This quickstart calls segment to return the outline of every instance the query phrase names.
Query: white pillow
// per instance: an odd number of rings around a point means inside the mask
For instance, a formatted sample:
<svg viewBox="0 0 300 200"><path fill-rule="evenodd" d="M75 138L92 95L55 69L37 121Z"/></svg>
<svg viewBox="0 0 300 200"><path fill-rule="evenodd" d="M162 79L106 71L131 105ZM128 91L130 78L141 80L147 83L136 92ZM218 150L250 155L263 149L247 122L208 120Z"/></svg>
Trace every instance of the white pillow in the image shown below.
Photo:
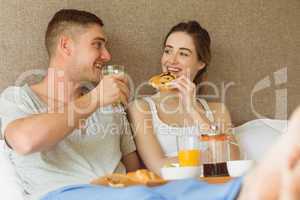
<svg viewBox="0 0 300 200"><path fill-rule="evenodd" d="M0 199L11 200L24 200L23 191L19 183L19 180L12 165L5 152L5 148L6 148L3 140L0 140L0 192Z"/></svg>
<svg viewBox="0 0 300 200"><path fill-rule="evenodd" d="M282 133L284 133L287 128L288 120L260 119L256 119L248 122L242 125L235 128L234 131L242 152L243 159L251 159L257 161L261 159L271 146Z"/></svg>

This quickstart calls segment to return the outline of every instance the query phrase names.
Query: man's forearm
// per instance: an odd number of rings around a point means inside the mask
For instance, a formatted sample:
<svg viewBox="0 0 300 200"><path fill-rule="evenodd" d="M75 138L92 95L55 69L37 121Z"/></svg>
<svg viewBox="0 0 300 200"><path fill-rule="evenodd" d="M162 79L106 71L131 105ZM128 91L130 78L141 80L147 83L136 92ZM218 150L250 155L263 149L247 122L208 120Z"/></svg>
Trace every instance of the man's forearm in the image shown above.
<svg viewBox="0 0 300 200"><path fill-rule="evenodd" d="M34 115L24 118L18 119L10 123L7 127L5 131L5 136L7 141L12 148L17 152L21 154L28 154L48 149L52 147L73 131L76 128L80 126L81 120L84 120L94 112L97 108L97 103L90 101L90 96L91 95L87 94L68 104L62 108L60 112L44 113Z"/></svg>

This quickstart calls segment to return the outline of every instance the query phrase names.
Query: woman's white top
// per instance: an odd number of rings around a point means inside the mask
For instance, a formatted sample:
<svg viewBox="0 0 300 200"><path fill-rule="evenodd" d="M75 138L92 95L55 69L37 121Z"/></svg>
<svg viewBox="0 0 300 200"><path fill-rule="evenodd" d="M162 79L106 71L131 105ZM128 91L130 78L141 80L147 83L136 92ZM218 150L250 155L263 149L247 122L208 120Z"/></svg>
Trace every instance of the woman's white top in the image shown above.
<svg viewBox="0 0 300 200"><path fill-rule="evenodd" d="M171 125L165 123L159 118L155 103L151 97L145 97L143 98L149 105L152 116L152 123L154 132L166 156L176 156L177 154L177 136L185 134L192 134L199 133L199 124L198 126L196 125L192 126L182 127ZM203 107L205 111L205 115L208 119L210 122L214 122L214 119L213 114L209 107L207 103L204 99L197 99L201 104Z"/></svg>

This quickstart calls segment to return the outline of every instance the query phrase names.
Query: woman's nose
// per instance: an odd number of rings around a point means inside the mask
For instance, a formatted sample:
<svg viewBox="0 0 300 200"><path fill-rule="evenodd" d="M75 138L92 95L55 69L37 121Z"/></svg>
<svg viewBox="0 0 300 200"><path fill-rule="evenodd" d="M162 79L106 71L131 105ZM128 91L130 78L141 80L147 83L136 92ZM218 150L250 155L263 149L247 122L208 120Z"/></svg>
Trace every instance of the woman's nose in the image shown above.
<svg viewBox="0 0 300 200"><path fill-rule="evenodd" d="M177 61L177 53L173 53L175 54L171 54L169 57L168 61L171 63L176 63Z"/></svg>

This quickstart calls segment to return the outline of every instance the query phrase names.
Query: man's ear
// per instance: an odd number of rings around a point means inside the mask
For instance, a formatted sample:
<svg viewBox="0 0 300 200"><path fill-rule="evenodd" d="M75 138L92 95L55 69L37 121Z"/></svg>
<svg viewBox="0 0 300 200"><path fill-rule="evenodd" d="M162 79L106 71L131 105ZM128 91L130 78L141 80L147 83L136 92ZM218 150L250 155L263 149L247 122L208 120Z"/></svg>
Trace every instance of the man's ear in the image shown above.
<svg viewBox="0 0 300 200"><path fill-rule="evenodd" d="M71 38L63 35L59 38L58 44L58 48L61 53L67 56L70 56L72 52L72 42Z"/></svg>

